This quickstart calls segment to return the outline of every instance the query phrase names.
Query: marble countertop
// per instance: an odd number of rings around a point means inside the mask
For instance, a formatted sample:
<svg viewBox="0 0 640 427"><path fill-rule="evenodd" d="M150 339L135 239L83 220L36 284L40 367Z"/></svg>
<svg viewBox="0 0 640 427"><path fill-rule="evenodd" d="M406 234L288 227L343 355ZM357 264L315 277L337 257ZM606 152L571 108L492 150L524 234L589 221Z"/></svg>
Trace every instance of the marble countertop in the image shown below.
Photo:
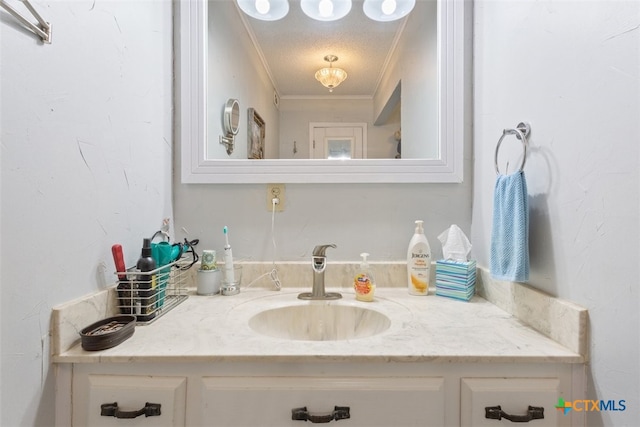
<svg viewBox="0 0 640 427"><path fill-rule="evenodd" d="M199 296L191 293L188 299L150 325L137 326L132 337L114 348L92 352L83 350L79 342L52 356L55 363L205 362L224 361L291 361L450 362L463 362L584 363L584 357L529 327L512 315L476 295L469 303L431 295L424 297L409 296L404 288L378 288L376 292L376 300L370 303L355 301L353 291L340 290L344 298L334 302L319 302L323 304L355 305L375 310L387 315L392 322L388 330L372 337L335 341L298 341L269 337L253 331L249 326L249 319L260 311L290 305L319 304L297 299L297 294L310 289L283 288L280 292L258 288L249 288L234 296Z"/></svg>

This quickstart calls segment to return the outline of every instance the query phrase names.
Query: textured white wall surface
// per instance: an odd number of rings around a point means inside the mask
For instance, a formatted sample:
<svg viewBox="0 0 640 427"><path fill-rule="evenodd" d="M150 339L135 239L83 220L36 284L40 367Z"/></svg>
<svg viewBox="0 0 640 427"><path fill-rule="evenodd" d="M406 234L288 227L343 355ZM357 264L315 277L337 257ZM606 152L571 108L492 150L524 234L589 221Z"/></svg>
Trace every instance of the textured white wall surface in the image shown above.
<svg viewBox="0 0 640 427"><path fill-rule="evenodd" d="M1 405L0 426L53 426L54 400L54 377L49 362L48 329L52 306L95 291L114 282L114 268L110 248L115 243L123 244L127 265L135 264L143 239L160 227L162 218L171 216L172 72L172 6L170 1L131 1L58 0L33 2L34 6L53 27L53 43L45 46L33 35L20 27L12 17L0 9L1 257ZM26 15L31 16L21 2L8 2Z"/></svg>
<svg viewBox="0 0 640 427"><path fill-rule="evenodd" d="M588 412L588 426L638 426L639 384L639 318L639 162L638 137L640 130L640 1L477 1L475 5L474 50L474 190L472 239L479 264L488 266L495 174L493 164L494 150L503 128L516 126L519 121L530 121L532 128L529 153L525 169L529 192L531 277L530 284L549 293L578 303L589 309L591 362L588 366L589 399L627 400L627 410L623 412ZM511 136L503 144L519 149L517 140ZM514 156L511 165L520 163Z"/></svg>

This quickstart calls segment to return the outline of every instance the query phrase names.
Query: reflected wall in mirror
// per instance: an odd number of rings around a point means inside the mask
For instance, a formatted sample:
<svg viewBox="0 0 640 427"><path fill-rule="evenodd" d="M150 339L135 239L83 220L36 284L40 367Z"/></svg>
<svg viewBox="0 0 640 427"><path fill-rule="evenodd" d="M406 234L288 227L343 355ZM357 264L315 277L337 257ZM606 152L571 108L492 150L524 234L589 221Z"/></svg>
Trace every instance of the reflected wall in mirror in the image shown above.
<svg viewBox="0 0 640 427"><path fill-rule="evenodd" d="M394 135L401 127L405 136L403 158L438 159L437 56L436 1L419 1L407 17L389 22L376 22L364 15L363 0L354 0L351 11L338 21L324 22L309 18L294 0L286 17L276 21L260 21L241 12L234 1L210 1L208 5L208 74L207 105L215 105L232 94L246 105L254 106L265 115L270 128L265 140L265 159L309 159L315 156L304 148L312 146L312 136L308 131L310 122L366 122L368 127L368 158L396 158L397 150ZM349 77L331 92L316 80L315 73L321 68L328 66L324 58L333 54L338 60L331 66L346 69ZM228 155L210 133L207 152L209 159L228 159ZM220 122L216 116L206 124L213 131ZM233 158L252 158L238 149ZM271 103L274 91L280 99L279 107ZM301 144L297 153L293 153L293 140Z"/></svg>
<svg viewBox="0 0 640 427"><path fill-rule="evenodd" d="M301 12L298 1L290 0L290 12L281 21L263 22L243 14L232 0L184 0L179 3L179 83L183 182L462 182L465 27L465 1L418 0L412 13L400 20L389 23L372 22L362 12L362 0L354 0L352 11L343 19L333 22L313 21ZM221 99L238 98L242 104L259 111L266 125L262 160L249 159L247 131L240 130L234 152L230 156L218 140ZM367 127L366 158L342 160L313 157L313 136L309 125L314 122L365 122ZM314 78L315 71L325 66L323 58L329 54L336 55L349 77L331 93ZM399 156L397 135L402 129L402 152ZM249 124L246 116L240 120L241 127Z"/></svg>

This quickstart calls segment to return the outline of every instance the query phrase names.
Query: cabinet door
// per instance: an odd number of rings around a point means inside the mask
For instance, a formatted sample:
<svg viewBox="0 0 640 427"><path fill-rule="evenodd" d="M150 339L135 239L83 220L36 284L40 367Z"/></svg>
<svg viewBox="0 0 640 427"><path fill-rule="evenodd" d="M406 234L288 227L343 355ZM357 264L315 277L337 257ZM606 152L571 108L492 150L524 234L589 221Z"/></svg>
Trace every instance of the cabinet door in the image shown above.
<svg viewBox="0 0 640 427"><path fill-rule="evenodd" d="M560 388L560 381L556 378L461 378L461 425L470 427L483 426L497 426L512 423L503 415L501 420L497 419L487 418L487 407L493 415L500 411L495 409L498 405L502 411L510 416L518 416L536 418L531 420L530 424L537 427L570 425L570 417L563 418L563 413L555 408L559 397L563 397ZM536 408L543 408L543 414L544 418L540 419L540 411L534 410L528 410L530 406Z"/></svg>
<svg viewBox="0 0 640 427"><path fill-rule="evenodd" d="M332 413L336 407L349 407L349 418L338 420L340 426L384 427L419 426L444 426L444 382L442 378L401 378L287 377L205 377L202 384L201 422L206 425L230 427L305 426L305 420L292 420L292 410L306 407L310 416L319 417Z"/></svg>
<svg viewBox="0 0 640 427"><path fill-rule="evenodd" d="M74 377L73 390L73 426L185 426L186 391L186 377L135 376L81 374ZM132 418L125 419L115 417L132 416L134 412L146 407L147 403L160 405L159 415L146 416L142 415ZM114 413L113 403L117 403L118 414ZM112 405L103 410L102 404Z"/></svg>

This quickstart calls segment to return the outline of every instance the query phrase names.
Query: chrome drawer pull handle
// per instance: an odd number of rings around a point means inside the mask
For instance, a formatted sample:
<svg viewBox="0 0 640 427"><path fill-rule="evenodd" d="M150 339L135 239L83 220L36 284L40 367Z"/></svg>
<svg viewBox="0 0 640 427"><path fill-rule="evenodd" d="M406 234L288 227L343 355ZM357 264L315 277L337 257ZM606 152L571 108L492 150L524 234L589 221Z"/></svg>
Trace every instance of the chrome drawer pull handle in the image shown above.
<svg viewBox="0 0 640 427"><path fill-rule="evenodd" d="M485 418L489 419L493 419L500 420L504 418L512 422L528 422L532 420L539 419L544 419L544 407L538 407L528 406L527 415L511 415L502 411L501 406L494 406L492 407L485 407Z"/></svg>
<svg viewBox="0 0 640 427"><path fill-rule="evenodd" d="M117 401L113 403L107 403L101 405L101 416L110 416L121 419L131 419L143 415L146 417L153 416L161 416L161 404L151 403L146 403L144 407L139 410L133 411L123 411L119 410Z"/></svg>
<svg viewBox="0 0 640 427"><path fill-rule="evenodd" d="M310 421L312 423L326 423L330 422L334 420L337 421L350 418L350 407L345 407L335 406L333 412L326 414L311 414L307 409L307 407L296 408L292 409L292 420Z"/></svg>

